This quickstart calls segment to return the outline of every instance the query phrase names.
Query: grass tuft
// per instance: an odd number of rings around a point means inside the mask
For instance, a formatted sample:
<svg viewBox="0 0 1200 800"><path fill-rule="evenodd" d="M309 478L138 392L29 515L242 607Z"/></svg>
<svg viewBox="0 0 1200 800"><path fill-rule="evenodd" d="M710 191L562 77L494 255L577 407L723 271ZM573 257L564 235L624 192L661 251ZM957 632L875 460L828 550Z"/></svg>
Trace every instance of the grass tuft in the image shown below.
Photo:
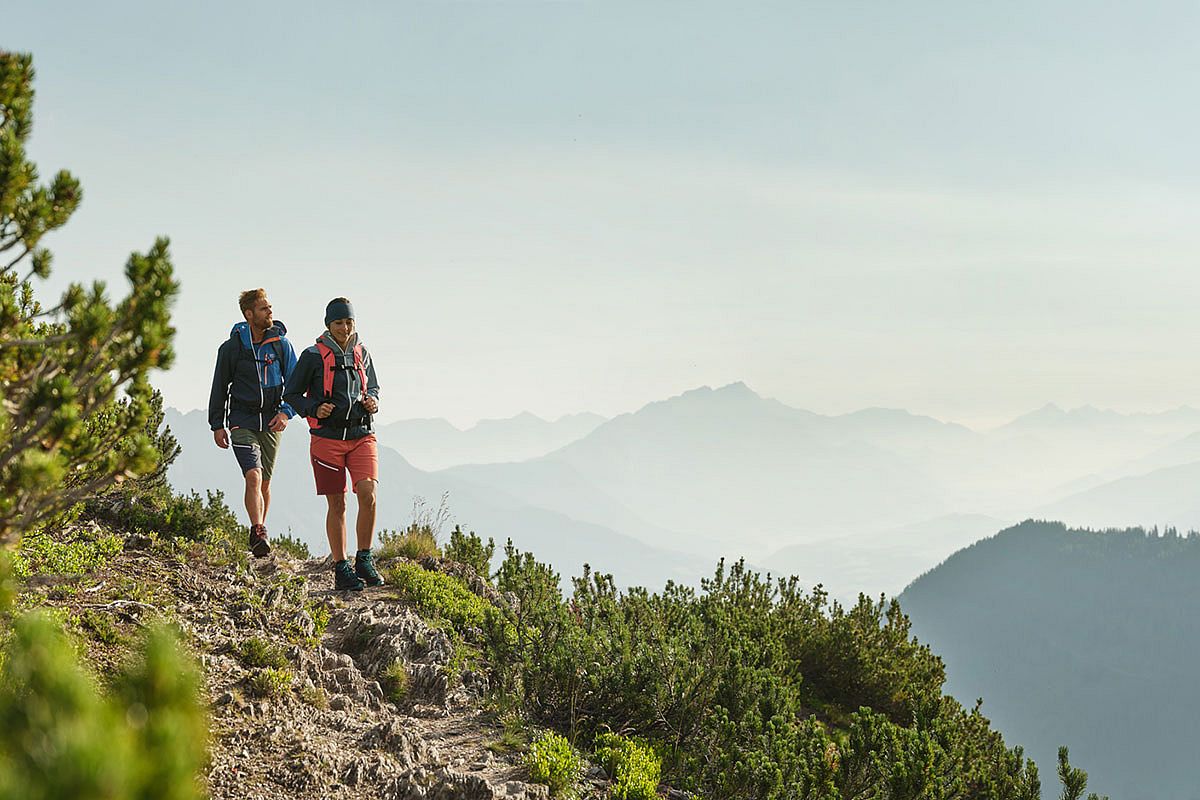
<svg viewBox="0 0 1200 800"><path fill-rule="evenodd" d="M282 647L258 637L252 637L243 641L239 647L238 654L244 664L249 667L256 668L269 667L281 669L287 666L288 659Z"/></svg>
<svg viewBox="0 0 1200 800"><path fill-rule="evenodd" d="M410 677L405 663L401 659L396 659L389 666L383 676L382 682L385 693L388 699L399 706L407 699L410 686Z"/></svg>
<svg viewBox="0 0 1200 800"><path fill-rule="evenodd" d="M311 686L305 686L300 691L300 695L302 700L309 705L315 708L323 710L329 707L329 699L327 691L321 687Z"/></svg>
<svg viewBox="0 0 1200 800"><path fill-rule="evenodd" d="M280 534L271 537L271 541L272 549L280 551L293 558L299 560L306 560L312 557L308 545L301 540L288 534Z"/></svg>
<svg viewBox="0 0 1200 800"><path fill-rule="evenodd" d="M293 678L291 671L286 669L277 669L268 667L255 672L250 681L250 687L255 696L267 698L280 698L290 691Z"/></svg>

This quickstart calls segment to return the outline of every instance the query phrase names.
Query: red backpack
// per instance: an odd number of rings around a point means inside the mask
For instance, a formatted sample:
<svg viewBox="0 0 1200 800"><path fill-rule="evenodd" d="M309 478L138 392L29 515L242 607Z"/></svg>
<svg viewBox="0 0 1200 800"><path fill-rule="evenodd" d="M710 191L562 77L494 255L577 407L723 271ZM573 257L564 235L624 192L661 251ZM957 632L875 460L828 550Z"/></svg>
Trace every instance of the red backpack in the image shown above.
<svg viewBox="0 0 1200 800"><path fill-rule="evenodd" d="M329 402L333 389L334 373L340 369L348 369L348 367L340 366L337 362L337 357L333 350L319 338L316 342L316 347L323 364L323 397L322 402ZM367 378L363 361L362 346L357 340L352 349L354 364L354 369L358 372L360 379L361 395L360 399L366 399ZM321 425L322 420L314 416L307 418L311 428L315 428Z"/></svg>

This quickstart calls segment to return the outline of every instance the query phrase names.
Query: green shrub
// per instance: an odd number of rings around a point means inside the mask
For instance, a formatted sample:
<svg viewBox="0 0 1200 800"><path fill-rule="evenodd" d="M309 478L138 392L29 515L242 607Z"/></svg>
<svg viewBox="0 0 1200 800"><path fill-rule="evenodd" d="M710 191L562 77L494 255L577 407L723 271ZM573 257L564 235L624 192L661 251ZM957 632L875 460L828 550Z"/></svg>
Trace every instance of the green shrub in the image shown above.
<svg viewBox="0 0 1200 800"><path fill-rule="evenodd" d="M398 705L404 702L407 698L409 690L409 674L405 663L399 659L395 659L385 671L382 680L383 688L389 700Z"/></svg>
<svg viewBox="0 0 1200 800"><path fill-rule="evenodd" d="M288 665L288 658L282 647L258 637L251 637L242 641L238 649L238 655L246 666L254 668L269 667L281 669Z"/></svg>
<svg viewBox="0 0 1200 800"><path fill-rule="evenodd" d="M121 641L121 633L110 615L98 611L94 609L86 609L79 615L79 625L96 640L106 644L113 645Z"/></svg>
<svg viewBox="0 0 1200 800"><path fill-rule="evenodd" d="M582 761L567 739L555 732L547 732L532 743L526 757L526 765L530 772L531 780L548 786L552 795L558 797L569 796L582 771Z"/></svg>
<svg viewBox="0 0 1200 800"><path fill-rule="evenodd" d="M330 620L330 612L328 607L323 603L318 602L307 599L304 602L304 607L307 611L314 624L314 637L318 639L324 634Z"/></svg>
<svg viewBox="0 0 1200 800"><path fill-rule="evenodd" d="M849 611L829 602L823 591L802 592L794 579L774 582L746 569L743 563L722 564L698 591L669 582L658 595L638 587L619 593L610 577L584 570L569 601L562 596L556 572L508 544L496 577L497 589L515 594L519 603L502 614L509 633L484 637L495 706L520 709L523 716L574 736L608 728L637 729L662 760L661 769L673 786L724 800L777 800L797 796L922 796L907 792L921 774L931 787L944 785L969 797L974 786L993 786L996 800L1036 800L1036 768L988 727L986 719L941 695L941 661L909 637L908 622L896 606L864 600ZM649 750L637 756L638 787L631 776L620 790L634 797L653 777ZM881 767L870 754L886 750L893 755ZM871 734L846 738L855 722ZM870 725L855 710L869 705Z"/></svg>
<svg viewBox="0 0 1200 800"><path fill-rule="evenodd" d="M256 696L268 698L276 698L285 695L291 688L293 677L291 671L286 669L280 669L268 667L256 671L250 679L250 688Z"/></svg>
<svg viewBox="0 0 1200 800"><path fill-rule="evenodd" d="M224 539L233 539L245 551L245 542L239 538L244 528L226 503L222 492L207 491L205 497L194 491L187 494L175 494L167 485L158 485L147 489L140 489L136 486L96 498L89 499L86 503L89 515L102 520L124 531L146 535L156 535L162 538L212 542Z"/></svg>
<svg viewBox="0 0 1200 800"><path fill-rule="evenodd" d="M313 625L313 629L311 634L304 632L299 623L299 615L285 622L283 632L292 643L313 647L318 644L328 625L330 618L330 612L327 606L322 602L315 601L305 596L298 605L306 612Z"/></svg>
<svg viewBox="0 0 1200 800"><path fill-rule="evenodd" d="M143 789L128 796L139 799L186 800L202 796L196 777L207 762L208 723L201 711L201 679L194 662L180 654L182 647L174 630L162 625L151 629L145 639L142 657L135 659L115 683L116 694L126 711L125 718L133 729L135 750L143 754Z"/></svg>
<svg viewBox="0 0 1200 800"><path fill-rule="evenodd" d="M199 700L199 680L194 665L181 654L175 635L168 628L151 628L139 649L139 656L117 676L111 694L97 693L95 680L80 669L60 626L45 615L36 613L17 618L0 679L0 799L42 800L69 797L192 800L203 795L195 778L207 758L207 725Z"/></svg>
<svg viewBox="0 0 1200 800"><path fill-rule="evenodd" d="M461 628L478 628L484 625L485 621L498 613L496 609L476 595L458 578L438 572L427 571L418 565L410 563L401 563L384 571L387 582L398 589L401 595L422 610Z"/></svg>
<svg viewBox="0 0 1200 800"><path fill-rule="evenodd" d="M380 543L378 554L380 558L387 559L391 558L402 557L417 561L427 557L441 555L435 538L430 531L411 528L401 532L386 530L381 531L379 539Z"/></svg>
<svg viewBox="0 0 1200 800"><path fill-rule="evenodd" d="M71 532L66 539L61 539L44 530L24 536L12 560L13 573L22 579L37 574L54 575L78 575L93 572L109 561L122 551L123 544L120 538L110 533L93 535L80 528Z"/></svg>
<svg viewBox="0 0 1200 800"><path fill-rule="evenodd" d="M491 538L484 544L479 536L472 531L465 535L457 524L451 534L449 543L445 549L445 556L451 560L471 566L478 575L487 580L491 573L491 563L495 550L495 543Z"/></svg>
<svg viewBox="0 0 1200 800"><path fill-rule="evenodd" d="M650 746L644 743L631 740L614 733L602 733L597 736L595 746L595 757L613 780L611 791L612 800L654 800L657 796L657 789L661 776L661 760Z"/></svg>
<svg viewBox="0 0 1200 800"><path fill-rule="evenodd" d="M312 557L308 545L299 539L288 534L279 534L271 536L271 544L273 549L280 551L298 560L306 560Z"/></svg>

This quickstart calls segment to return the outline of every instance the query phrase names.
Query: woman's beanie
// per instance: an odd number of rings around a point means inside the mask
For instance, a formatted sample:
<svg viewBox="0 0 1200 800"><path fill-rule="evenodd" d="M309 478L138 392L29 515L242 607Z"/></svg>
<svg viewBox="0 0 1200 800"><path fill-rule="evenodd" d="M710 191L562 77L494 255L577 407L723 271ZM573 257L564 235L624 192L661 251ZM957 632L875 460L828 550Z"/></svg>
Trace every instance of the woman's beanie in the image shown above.
<svg viewBox="0 0 1200 800"><path fill-rule="evenodd" d="M325 315L325 325L329 326L332 321L340 319L354 319L354 313L353 306L347 301L336 299L327 304Z"/></svg>

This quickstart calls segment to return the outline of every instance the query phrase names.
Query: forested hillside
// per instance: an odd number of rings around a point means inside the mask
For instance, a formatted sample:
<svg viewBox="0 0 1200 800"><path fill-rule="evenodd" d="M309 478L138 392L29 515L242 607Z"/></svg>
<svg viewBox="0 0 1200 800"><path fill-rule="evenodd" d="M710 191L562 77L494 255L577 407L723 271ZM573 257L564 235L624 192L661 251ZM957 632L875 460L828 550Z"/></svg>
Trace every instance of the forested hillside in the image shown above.
<svg viewBox="0 0 1200 800"><path fill-rule="evenodd" d="M900 597L917 636L945 658L949 692L966 703L983 696L984 710L1008 739L1023 743L1040 763L1046 763L1060 743L1070 742L1073 756L1088 766L1096 785L1124 800L1199 797L1194 760L1200 690L1195 674L1200 653L1200 536L1134 529L1099 532L1070 529L1060 523L1027 521L963 550L913 583Z"/></svg>

